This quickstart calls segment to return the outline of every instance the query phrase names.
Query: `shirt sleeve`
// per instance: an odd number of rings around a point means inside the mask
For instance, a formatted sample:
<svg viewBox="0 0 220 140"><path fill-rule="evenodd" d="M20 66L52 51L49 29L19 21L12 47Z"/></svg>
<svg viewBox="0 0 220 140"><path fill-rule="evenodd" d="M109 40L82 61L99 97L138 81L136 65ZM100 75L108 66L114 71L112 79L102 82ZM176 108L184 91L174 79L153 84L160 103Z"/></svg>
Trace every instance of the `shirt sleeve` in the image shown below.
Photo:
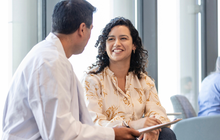
<svg viewBox="0 0 220 140"><path fill-rule="evenodd" d="M59 62L45 62L40 68L35 71L30 80L29 85L30 90L29 95L29 103L35 118L36 122L38 126L41 137L46 140L48 139L59 140L68 140L72 139L76 140L93 139L105 139L107 140L114 139L114 132L112 128L105 128L83 124L79 121L73 117L71 103L74 102L77 104L78 99L72 99L73 94L78 94L76 93L70 93L71 83L72 78L71 77L71 70L65 63Z"/></svg>
<svg viewBox="0 0 220 140"><path fill-rule="evenodd" d="M122 125L123 117L122 117L119 115L117 115L117 111L115 111L115 107L113 106L109 107L109 110L105 111L103 109L103 99L105 92L102 92L103 88L102 90L103 85L102 87L101 83L99 78L93 74L89 74L85 76L82 82L82 84L84 89L85 101L91 116L93 121L95 124L96 125L107 127L123 126Z"/></svg>
<svg viewBox="0 0 220 140"><path fill-rule="evenodd" d="M159 99L155 85L153 81L154 80L152 80L147 76L146 75L144 82L144 86L145 84L144 88L146 97L146 111L144 115L146 117L151 117L156 116L154 117L158 119L163 123L170 122L170 121L167 116L166 113L165 109L162 107Z"/></svg>

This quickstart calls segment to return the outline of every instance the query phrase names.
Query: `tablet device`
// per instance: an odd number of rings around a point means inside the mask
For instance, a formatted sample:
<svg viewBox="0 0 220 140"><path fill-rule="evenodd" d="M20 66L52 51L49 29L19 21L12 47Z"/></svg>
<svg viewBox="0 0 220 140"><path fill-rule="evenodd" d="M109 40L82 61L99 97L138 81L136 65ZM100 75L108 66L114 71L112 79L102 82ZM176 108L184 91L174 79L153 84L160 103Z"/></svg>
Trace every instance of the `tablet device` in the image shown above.
<svg viewBox="0 0 220 140"><path fill-rule="evenodd" d="M170 122L156 125L144 128L139 129L136 131L139 131L141 133L149 132L150 131L161 128L174 124L183 119L176 119Z"/></svg>

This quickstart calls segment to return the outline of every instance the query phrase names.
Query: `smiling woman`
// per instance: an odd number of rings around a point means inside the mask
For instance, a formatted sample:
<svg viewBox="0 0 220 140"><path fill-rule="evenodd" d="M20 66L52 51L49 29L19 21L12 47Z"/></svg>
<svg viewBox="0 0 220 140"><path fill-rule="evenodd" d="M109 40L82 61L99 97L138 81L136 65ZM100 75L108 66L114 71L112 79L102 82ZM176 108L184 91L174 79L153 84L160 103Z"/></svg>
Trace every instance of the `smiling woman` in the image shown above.
<svg viewBox="0 0 220 140"><path fill-rule="evenodd" d="M116 17L107 24L103 30L96 44L98 51L97 60L90 70L84 77L83 84L86 93L84 93L88 109L93 120L96 125L111 127L122 126L122 122L125 121L129 124L129 126L135 129L139 129L145 127L149 127L158 124L169 122L166 112L160 103L155 85L152 79L150 78L145 70L147 66L148 51L143 48L141 39L138 32L128 19L121 17ZM160 133L160 129L155 130L144 134L144 138L158 139ZM167 134L167 136L174 136L167 139L172 140L175 136L170 128L165 128L172 132ZM165 132L162 130L161 134Z"/></svg>

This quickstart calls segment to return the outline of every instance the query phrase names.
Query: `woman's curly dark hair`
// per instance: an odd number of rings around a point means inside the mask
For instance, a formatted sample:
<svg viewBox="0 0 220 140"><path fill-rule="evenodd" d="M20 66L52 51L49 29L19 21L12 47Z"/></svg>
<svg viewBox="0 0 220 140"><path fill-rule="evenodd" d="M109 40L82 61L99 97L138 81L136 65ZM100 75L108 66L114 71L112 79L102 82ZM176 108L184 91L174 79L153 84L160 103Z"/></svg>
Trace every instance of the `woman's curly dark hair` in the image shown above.
<svg viewBox="0 0 220 140"><path fill-rule="evenodd" d="M129 19L126 19L122 17L117 17L113 19L105 26L105 27L102 32L102 33L99 37L95 45L95 47L98 47L98 54L96 58L96 63L89 67L91 69L95 67L98 67L97 71L92 71L89 73L95 74L99 73L107 66L109 66L109 58L106 51L106 41L108 37L109 33L113 27L120 25L123 25L129 28L131 37L132 37L133 43L134 44L136 48L135 53L132 52L131 56L129 72L133 71L138 77L140 80L141 78L141 72L146 73L147 75L146 69L148 60L148 51L143 48L142 42L138 32L133 25Z"/></svg>

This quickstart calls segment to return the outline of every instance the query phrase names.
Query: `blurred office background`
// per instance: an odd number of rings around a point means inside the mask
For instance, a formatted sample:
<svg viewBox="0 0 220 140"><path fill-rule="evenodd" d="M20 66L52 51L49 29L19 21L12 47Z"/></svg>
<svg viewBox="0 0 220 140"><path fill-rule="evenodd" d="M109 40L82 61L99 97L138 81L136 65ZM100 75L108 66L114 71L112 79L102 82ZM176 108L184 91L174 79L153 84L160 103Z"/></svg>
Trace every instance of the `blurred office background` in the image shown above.
<svg viewBox="0 0 220 140"><path fill-rule="evenodd" d="M92 31L91 37L83 53L78 55L73 56L69 59L72 64L77 77L81 79L84 72L96 60L97 50L94 46L99 34L106 24L113 18L117 16L123 16L131 20L138 30L143 42L145 48L149 53L149 61L147 70L149 74L155 81L159 97L162 104L168 112L174 112L171 104L170 97L177 94L185 95L188 98L196 112L198 111L197 99L199 92L201 81L211 72L215 70L215 60L220 54L218 43L219 24L218 9L220 5L217 0L87 0L97 8L97 12L94 15L93 23L94 27ZM0 9L0 14L1 20L0 24L1 32L0 36L1 40L0 60L1 64L0 75L1 92L0 105L0 120L2 120L2 115L4 104L12 77L18 66L27 53L35 44L44 39L51 30L51 16L54 6L59 0L9 0L1 2Z"/></svg>

